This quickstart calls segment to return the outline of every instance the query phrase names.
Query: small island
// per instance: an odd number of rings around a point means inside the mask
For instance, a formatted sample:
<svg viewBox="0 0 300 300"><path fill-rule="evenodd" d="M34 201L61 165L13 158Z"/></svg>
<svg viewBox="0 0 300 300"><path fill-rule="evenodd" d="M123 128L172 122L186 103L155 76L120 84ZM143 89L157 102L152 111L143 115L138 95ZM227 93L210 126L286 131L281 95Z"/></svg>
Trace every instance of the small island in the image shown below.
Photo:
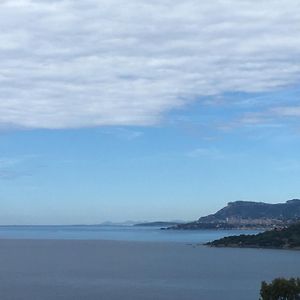
<svg viewBox="0 0 300 300"><path fill-rule="evenodd" d="M284 228L277 228L257 234L253 235L245 235L233 236L225 237L205 244L214 247L229 247L252 248L263 248L286 249L291 249L300 250L300 222Z"/></svg>

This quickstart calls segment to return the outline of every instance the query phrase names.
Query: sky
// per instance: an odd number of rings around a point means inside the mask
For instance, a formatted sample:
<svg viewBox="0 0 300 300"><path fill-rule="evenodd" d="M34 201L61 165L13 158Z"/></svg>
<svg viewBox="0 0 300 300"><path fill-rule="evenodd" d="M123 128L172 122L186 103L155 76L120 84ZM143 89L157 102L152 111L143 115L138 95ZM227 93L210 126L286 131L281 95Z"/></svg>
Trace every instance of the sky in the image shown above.
<svg viewBox="0 0 300 300"><path fill-rule="evenodd" d="M300 7L299 0L243 0L187 1L171 0L84 0L1 0L0 5L0 224L93 224L109 221L119 222L129 220L194 220L206 214L213 213L231 201L242 200L276 203L300 197Z"/></svg>

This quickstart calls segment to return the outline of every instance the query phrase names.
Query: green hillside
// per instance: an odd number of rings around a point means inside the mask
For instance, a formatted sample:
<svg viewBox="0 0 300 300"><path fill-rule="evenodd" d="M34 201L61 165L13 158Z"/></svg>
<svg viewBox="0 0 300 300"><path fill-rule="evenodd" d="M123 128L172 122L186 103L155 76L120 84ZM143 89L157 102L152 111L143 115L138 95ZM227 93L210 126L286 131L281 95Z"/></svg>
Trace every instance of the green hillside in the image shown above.
<svg viewBox="0 0 300 300"><path fill-rule="evenodd" d="M231 236L227 237L207 243L207 245L217 247L244 247L267 248L294 249L300 249L300 222L280 230L275 229L254 235L247 235Z"/></svg>

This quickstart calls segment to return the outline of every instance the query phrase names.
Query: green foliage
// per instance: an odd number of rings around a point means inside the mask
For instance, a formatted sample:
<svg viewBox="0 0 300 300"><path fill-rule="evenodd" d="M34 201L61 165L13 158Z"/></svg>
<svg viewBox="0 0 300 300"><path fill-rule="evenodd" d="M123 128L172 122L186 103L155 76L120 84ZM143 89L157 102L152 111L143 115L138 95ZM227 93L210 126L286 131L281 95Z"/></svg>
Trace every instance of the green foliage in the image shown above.
<svg viewBox="0 0 300 300"><path fill-rule="evenodd" d="M273 248L300 248L300 223L296 223L284 229L280 230L275 229L254 235L247 235L233 236L227 237L208 243L208 245L215 246L229 246L250 247Z"/></svg>
<svg viewBox="0 0 300 300"><path fill-rule="evenodd" d="M267 284L264 280L262 283L260 292L261 300L300 300L300 278L294 279L296 278L286 279L282 278L278 278L273 280L270 284Z"/></svg>

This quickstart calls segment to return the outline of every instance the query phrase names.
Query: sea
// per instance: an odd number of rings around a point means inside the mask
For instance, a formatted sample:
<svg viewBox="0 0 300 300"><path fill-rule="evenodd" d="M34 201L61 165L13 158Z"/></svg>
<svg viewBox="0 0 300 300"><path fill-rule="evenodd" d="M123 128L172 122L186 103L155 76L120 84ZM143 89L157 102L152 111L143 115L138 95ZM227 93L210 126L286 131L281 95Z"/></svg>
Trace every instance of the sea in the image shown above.
<svg viewBox="0 0 300 300"><path fill-rule="evenodd" d="M202 230L188 231L162 230L158 227L114 226L76 226L0 226L0 300L200 300L258 300L260 287L262 280L269 282L278 277L300 277L300 251L264 249L214 248L204 246L203 243L229 235L257 233L255 231L219 230Z"/></svg>
<svg viewBox="0 0 300 300"><path fill-rule="evenodd" d="M240 230L162 230L161 227L149 226L101 225L67 225L61 226L45 225L39 226L35 225L33 226L0 226L0 239L39 239L76 240L112 240L121 241L166 242L198 243L202 244L213 240L232 235L249 234L255 234L260 231Z"/></svg>

